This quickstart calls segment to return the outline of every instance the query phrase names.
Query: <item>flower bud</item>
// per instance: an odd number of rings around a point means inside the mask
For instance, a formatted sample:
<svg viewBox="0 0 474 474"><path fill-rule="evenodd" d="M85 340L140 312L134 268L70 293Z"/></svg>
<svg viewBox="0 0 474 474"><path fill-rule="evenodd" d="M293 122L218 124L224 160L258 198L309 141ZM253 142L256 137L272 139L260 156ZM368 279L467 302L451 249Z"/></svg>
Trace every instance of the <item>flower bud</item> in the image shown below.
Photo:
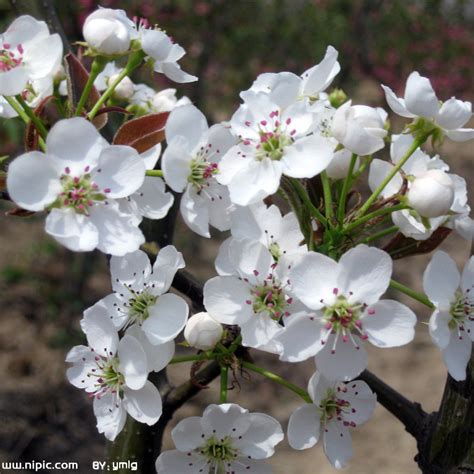
<svg viewBox="0 0 474 474"><path fill-rule="evenodd" d="M328 97L330 103L332 107L336 108L340 107L343 103L347 101L348 98L345 92L341 89L335 88L336 89L332 90Z"/></svg>
<svg viewBox="0 0 474 474"><path fill-rule="evenodd" d="M126 100L131 98L134 93L134 85L129 77L124 77L115 89L114 91L114 95L117 99ZM108 80L108 84L109 86L114 83L117 78L118 78L119 74L113 74Z"/></svg>
<svg viewBox="0 0 474 474"><path fill-rule="evenodd" d="M437 169L433 169L418 177L412 182L407 195L409 205L423 217L432 218L446 215L449 211L453 203L455 195L454 190L454 184L451 178L444 172Z"/></svg>
<svg viewBox="0 0 474 474"><path fill-rule="evenodd" d="M127 17L124 11L104 8L100 8L87 17L83 27L83 35L89 46L98 52L107 55L121 54L128 51L133 34L134 29L133 24Z"/></svg>
<svg viewBox="0 0 474 474"><path fill-rule="evenodd" d="M184 336L187 342L193 347L203 350L209 350L214 348L216 344L220 341L223 333L223 328L221 324L213 319L207 312L202 312L196 314L189 319L184 330Z"/></svg>

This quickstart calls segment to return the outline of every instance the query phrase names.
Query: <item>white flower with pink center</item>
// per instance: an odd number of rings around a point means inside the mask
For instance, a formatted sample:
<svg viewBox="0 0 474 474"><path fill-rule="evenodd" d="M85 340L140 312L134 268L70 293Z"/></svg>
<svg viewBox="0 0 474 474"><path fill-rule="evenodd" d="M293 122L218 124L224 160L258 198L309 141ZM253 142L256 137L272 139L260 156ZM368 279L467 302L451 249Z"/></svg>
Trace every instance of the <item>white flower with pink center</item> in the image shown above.
<svg viewBox="0 0 474 474"><path fill-rule="evenodd" d="M308 384L308 392L313 402L297 409L290 417L287 434L289 443L292 448L299 450L311 448L318 442L322 433L324 451L328 459L336 469L344 468L352 457L352 443L349 428L354 428L366 422L372 417L376 403L376 396L365 382L356 380L346 383L328 381L321 373L316 372L311 378Z"/></svg>
<svg viewBox="0 0 474 474"><path fill-rule="evenodd" d="M100 311L106 313L116 328L129 331L133 327L133 335L139 339L148 353L152 353L155 346L168 345L170 353L174 350L174 339L184 328L187 322L189 309L185 300L176 294L168 293L175 275L177 271L185 266L182 254L173 246L166 246L160 250L152 267L145 252L138 250L121 257L111 257L110 265L113 293L102 299L85 312L85 317L91 312ZM153 367L153 356L150 365Z"/></svg>
<svg viewBox="0 0 474 474"><path fill-rule="evenodd" d="M305 101L299 101L283 109L266 94L261 92L256 93L251 91L245 95L245 101L235 113L231 120L231 129L242 141L230 149L222 159L217 179L220 183L228 186L232 202L244 206L254 203L276 192L282 175L297 178L311 178L326 169L333 155L335 143L328 138L312 134L313 124L313 114L309 111Z"/></svg>
<svg viewBox="0 0 474 474"><path fill-rule="evenodd" d="M436 308L430 319L429 326L429 331L432 339L442 352L443 359L451 377L458 381L466 379L466 368L470 358L474 339L474 257L471 257L465 266L461 276L455 262L448 254L442 251L437 251L425 271L423 281L424 289L427 295Z"/></svg>
<svg viewBox="0 0 474 474"><path fill-rule="evenodd" d="M367 354L362 344L362 340L366 340L376 346L384 348L400 346L408 343L413 339L416 316L408 307L396 301L379 299L388 288L392 272L392 260L386 252L366 245L359 245L344 254L338 262L322 254L311 252L301 258L288 273L291 283L291 293L315 312L309 315L298 315L287 320L284 331L275 338L283 348L281 359L286 361L295 362L314 356L319 371L330 380L351 380L367 367Z"/></svg>
<svg viewBox="0 0 474 474"><path fill-rule="evenodd" d="M399 98L395 94L389 87L382 85L384 90L387 102L391 109L397 114L403 117L424 120L432 123L432 125L438 127L444 135L448 136L451 140L460 142L469 140L474 138L474 129L470 128L463 128L472 116L472 105L470 102L458 100L453 97L442 103L436 95L428 78L422 76L416 71L410 74L406 83L404 98Z"/></svg>
<svg viewBox="0 0 474 474"><path fill-rule="evenodd" d="M71 349L65 360L73 365L67 371L68 380L75 386L85 390L94 401L94 412L97 419L97 427L100 433L104 433L106 438L113 441L123 428L128 414L138 421L150 425L155 424L161 415L162 409L162 401L158 390L151 382L147 381L148 373L147 359L144 351L137 339L128 334L119 340L118 334L114 326L105 315L95 312L83 320L82 327L86 335L89 346L76 346Z"/></svg>
<svg viewBox="0 0 474 474"><path fill-rule="evenodd" d="M156 461L157 474L188 474L241 473L246 472L258 474L271 474L271 468L262 461L274 455L275 447L284 437L280 423L270 416L260 413L252 413L236 404L225 403L219 405L211 404L205 410L202 417L193 416L180 421L172 431L171 436L177 449L163 452Z"/></svg>
<svg viewBox="0 0 474 474"><path fill-rule="evenodd" d="M28 15L24 15L17 18L0 37L0 95L9 96L20 94L33 82L50 76L52 77L59 67L62 59L63 49L62 43L58 34L51 35L45 22L39 21Z"/></svg>
<svg viewBox="0 0 474 474"><path fill-rule="evenodd" d="M230 201L228 189L216 180L220 174L221 157L237 142L226 126L218 124L209 128L205 117L194 105L185 105L174 109L170 114L165 129L167 145L162 161L162 167L165 181L174 191L183 193L180 204L181 213L186 224L195 232L205 237L210 237L209 225L223 231L228 229L230 225L230 215L234 207Z"/></svg>
<svg viewBox="0 0 474 474"><path fill-rule="evenodd" d="M208 313L216 320L224 324L240 326L244 345L279 354L279 345L275 343L274 339L283 329L283 324L297 313L304 312L306 308L295 298L289 295L288 289L290 284L288 277L289 266L288 261L282 258L277 263L268 249L259 242L248 240L233 240L229 246L228 252L229 260L233 267L232 274L213 278L206 282L204 289L204 304Z"/></svg>
<svg viewBox="0 0 474 474"><path fill-rule="evenodd" d="M72 118L57 122L50 131L46 140L46 153L35 151L26 153L15 159L9 166L7 178L7 187L12 200L22 208L33 211L49 211L46 221L46 232L54 237L61 244L74 251L89 251L97 248L102 251L114 255L122 255L135 250L144 242L144 236L138 228L135 216L121 211L117 200L128 197L137 191L143 185L146 169L144 162L136 150L127 146L109 145L91 123L82 118Z"/></svg>

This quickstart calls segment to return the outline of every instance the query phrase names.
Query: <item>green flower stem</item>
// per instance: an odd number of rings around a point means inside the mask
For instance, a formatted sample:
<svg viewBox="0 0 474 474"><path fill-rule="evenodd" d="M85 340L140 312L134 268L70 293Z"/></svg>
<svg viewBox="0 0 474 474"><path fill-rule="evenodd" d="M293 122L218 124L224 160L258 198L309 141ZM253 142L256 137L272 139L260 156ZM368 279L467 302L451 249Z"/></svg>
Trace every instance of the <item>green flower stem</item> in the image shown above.
<svg viewBox="0 0 474 474"><path fill-rule="evenodd" d="M228 367L224 365L222 365L220 371L220 403L226 403L227 399L228 383Z"/></svg>
<svg viewBox="0 0 474 474"><path fill-rule="evenodd" d="M145 55L142 51L138 51L130 55L127 65L117 77L115 81L110 85L96 103L88 115L89 120L92 120L96 115L102 106L112 95L115 89L125 77L126 77L141 64L145 56Z"/></svg>
<svg viewBox="0 0 474 474"><path fill-rule="evenodd" d="M319 220L323 225L327 226L328 222L326 218L314 205L311 201L306 190L300 181L294 178L290 178L290 182L293 188L296 192L312 216Z"/></svg>
<svg viewBox="0 0 474 474"><path fill-rule="evenodd" d="M240 345L242 341L242 336L239 334L236 338L231 344L227 350L228 353L233 353L237 350Z"/></svg>
<svg viewBox="0 0 474 474"><path fill-rule="evenodd" d="M373 157L373 155L369 155L365 157L364 157L362 163L356 172L354 173L353 178L353 182L357 180L362 174L372 161Z"/></svg>
<svg viewBox="0 0 474 474"><path fill-rule="evenodd" d="M357 155L352 153L349 169L346 177L343 183L343 186L340 195L338 210L337 214L340 227L342 227L345 215L345 209L348 192L352 183L353 173L355 165L357 160Z"/></svg>
<svg viewBox="0 0 474 474"><path fill-rule="evenodd" d="M390 287L399 291L407 295L425 305L431 309L435 309L435 307L425 294L419 293L392 279L390 282Z"/></svg>
<svg viewBox="0 0 474 474"><path fill-rule="evenodd" d="M83 108L87 101L94 84L94 82L97 77L104 69L108 61L104 58L99 56L94 59L91 66L91 70L86 84L83 90L76 109L75 115L80 116Z"/></svg>
<svg viewBox="0 0 474 474"><path fill-rule="evenodd" d="M390 227L385 229L371 235L361 241L361 243L368 243L381 238L387 235L389 235L397 231L398 231L398 226L392 226Z"/></svg>
<svg viewBox="0 0 474 474"><path fill-rule="evenodd" d="M25 123L25 124L29 124L30 123L30 119L29 117L24 110L20 105L15 99L14 97L8 96L4 96L5 99L8 103ZM45 151L46 147L45 142L41 136L39 136L39 144L43 151Z"/></svg>
<svg viewBox="0 0 474 474"><path fill-rule="evenodd" d="M361 225L377 217L383 216L401 210L405 209L408 207L404 204L401 203L391 207L382 208L375 211L362 217L346 226L344 229L347 232L349 232Z"/></svg>
<svg viewBox="0 0 474 474"><path fill-rule="evenodd" d="M308 403L313 403L307 392L301 388L289 382L280 376L273 373L265 369L261 368L256 365L246 361L241 361L242 367L259 374L285 387L298 395L305 401Z"/></svg>
<svg viewBox="0 0 474 474"><path fill-rule="evenodd" d="M211 359L206 352L202 354L196 355L178 356L173 358L169 363L169 365L186 362L195 361L209 360Z"/></svg>
<svg viewBox="0 0 474 474"><path fill-rule="evenodd" d="M163 171L161 170L147 170L146 172L146 176L157 177L163 177Z"/></svg>
<svg viewBox="0 0 474 474"><path fill-rule="evenodd" d="M396 165L392 169L391 171L373 192L369 197L365 203L359 210L356 217L360 217L364 215L379 196L386 186L393 178L407 161L416 150L419 147L426 141L430 134L425 134L415 139L410 147L405 154Z"/></svg>
<svg viewBox="0 0 474 474"><path fill-rule="evenodd" d="M325 205L325 211L326 217L328 222L331 223L333 216L333 205L330 185L329 180L327 174L324 170L321 174L321 179L323 187L323 193Z"/></svg>
<svg viewBox="0 0 474 474"><path fill-rule="evenodd" d="M21 96L22 95L17 95L16 98L17 101L33 124L34 124L40 135L44 140L46 137L48 132L45 126L42 121L34 112L28 105Z"/></svg>

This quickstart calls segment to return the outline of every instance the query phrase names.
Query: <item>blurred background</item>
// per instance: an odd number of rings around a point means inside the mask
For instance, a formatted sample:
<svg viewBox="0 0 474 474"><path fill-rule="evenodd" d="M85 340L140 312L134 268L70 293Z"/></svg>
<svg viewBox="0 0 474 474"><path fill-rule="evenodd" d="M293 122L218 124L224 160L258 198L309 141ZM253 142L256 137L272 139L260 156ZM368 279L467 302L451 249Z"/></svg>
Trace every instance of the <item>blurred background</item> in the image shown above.
<svg viewBox="0 0 474 474"><path fill-rule="evenodd" d="M125 9L129 16L145 17L167 31L188 53L181 62L184 70L200 77L199 82L181 87L146 73L133 79L159 89L178 86L178 96L187 95L207 116L210 122L228 119L239 104L239 92L248 88L259 73L288 70L299 74L320 61L329 43L339 50L342 69L332 86L343 88L356 103L386 107L380 82L402 94L406 78L413 69L429 77L442 101L454 95L465 100L473 100L474 0L370 0L362 1L340 0L148 1L104 0L100 6ZM64 356L71 346L84 342L78 323L83 310L111 291L105 256L97 253L73 254L61 248L43 232L43 216L24 218L3 215L11 206L2 200L0 210L0 460L79 461L83 473L91 472L90 461L104 459L104 439L97 434L90 400L66 382ZM418 400L428 412L438 409L446 375L438 350L431 344L425 323L429 315L422 307L402 298L420 317L415 343L400 349L370 351L370 369L410 399ZM415 442L400 423L379 406L374 419L354 432L354 458L346 471L352 473L417 473ZM284 423L300 402L293 395L254 376L230 393L230 398L253 411L266 411ZM226 235L215 233L211 241L192 234L179 220L174 243L184 254L188 269L203 281L214 275L213 262L220 242ZM319 446L303 452L292 451L284 441L272 461L275 473L334 473ZM53 1L70 42L81 40L81 26L86 16L98 6L96 1L80 0L69 2ZM439 152L456 173L471 183L474 169L472 143L457 144L447 141ZM0 155L18 155L22 149L23 124L16 120L0 120ZM280 364L263 354L258 361L304 387L315 367L311 361L297 365ZM396 263L398 280L421 291L421 277L429 257L415 256ZM174 423L186 415L199 414L207 403L215 402L215 391L206 390L175 415ZM461 265L469 255L470 244L453 235L442 245ZM1 32L16 17L8 1L0 0ZM183 365L170 370L171 381L178 383L189 375L189 366ZM394 131L401 131L403 123L394 118ZM32 12L42 2L30 1ZM171 448L168 432L164 448Z"/></svg>

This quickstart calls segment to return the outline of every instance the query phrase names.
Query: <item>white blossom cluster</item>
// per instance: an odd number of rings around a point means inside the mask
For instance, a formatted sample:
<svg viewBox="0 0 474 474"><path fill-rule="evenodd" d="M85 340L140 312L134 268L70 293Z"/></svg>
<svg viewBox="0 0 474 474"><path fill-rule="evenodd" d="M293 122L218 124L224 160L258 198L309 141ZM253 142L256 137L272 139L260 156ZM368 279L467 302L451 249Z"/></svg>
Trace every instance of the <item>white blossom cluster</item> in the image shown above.
<svg viewBox="0 0 474 474"><path fill-rule="evenodd" d="M340 69L337 51L329 45L321 62L299 75L289 72L261 74L249 89L240 94L242 102L229 121L209 126L207 119L186 97L177 101L175 88L157 92L145 84L134 84L119 60L140 53L144 63L176 83L197 81L177 64L186 52L162 30L131 21L122 10L101 8L87 18L83 30L87 53L106 62L94 81L95 88L136 116L170 112L164 131L166 148L159 143L141 153L131 146L107 143L87 115L63 118L50 127L42 147L15 158L8 167L7 188L11 200L24 210L46 213L45 231L71 251L99 250L110 255L112 292L86 311L80 324L88 343L71 349L67 356L69 382L91 395L99 432L114 441L123 428L128 414L138 422L154 425L163 413L160 392L147 376L166 368L175 354L175 340L183 331L188 346L197 349L203 360L212 360L224 346L230 327L237 328L241 346L274 354L282 361L296 363L313 358L317 369L309 381L304 404L290 416L287 434L292 449L312 448L320 438L329 461L337 469L346 466L352 455L350 430L371 418L377 397L365 381L355 380L369 366L365 343L384 349L412 342L418 317L406 305L384 297L392 281L393 263L390 253L374 246L370 227L392 220L391 231L406 239L430 242L440 229L451 229L472 241L474 225L467 202L467 184L437 155L431 156L421 148L429 137L440 144L445 136L458 142L474 138L474 129L463 128L472 116L471 103L452 98L441 103L428 80L414 71L408 78L403 100L382 85L391 111L413 121L398 135L390 131L384 109L352 104L339 90L327 91ZM157 473L240 472L271 472L263 460L271 456L284 434L278 420L221 400L221 404L208 406L202 416L182 419L171 433L177 450L162 452L156 463ZM67 90L61 64L63 52L58 34L50 34L45 23L22 15L0 37L0 116L11 118L18 115L22 98L33 110L43 98ZM449 373L455 380L464 380L474 338L474 259L468 261L461 276L452 258L438 250L424 273L425 299L434 312L429 322L429 334L441 351ZM185 299L169 291L177 272L185 267L183 257L172 245L160 249L153 264L140 246L146 242L139 226L143 219L165 218L176 197L180 196L179 211L189 229L202 237L211 237L210 227L231 234L222 243L215 264L217 275L204 283L204 311L191 316ZM367 168L371 198L347 213L347 192ZM324 207L307 192L315 178L324 185ZM293 210L283 212L277 203L287 201ZM390 159L382 154L387 145ZM161 170L155 169L161 154Z"/></svg>

